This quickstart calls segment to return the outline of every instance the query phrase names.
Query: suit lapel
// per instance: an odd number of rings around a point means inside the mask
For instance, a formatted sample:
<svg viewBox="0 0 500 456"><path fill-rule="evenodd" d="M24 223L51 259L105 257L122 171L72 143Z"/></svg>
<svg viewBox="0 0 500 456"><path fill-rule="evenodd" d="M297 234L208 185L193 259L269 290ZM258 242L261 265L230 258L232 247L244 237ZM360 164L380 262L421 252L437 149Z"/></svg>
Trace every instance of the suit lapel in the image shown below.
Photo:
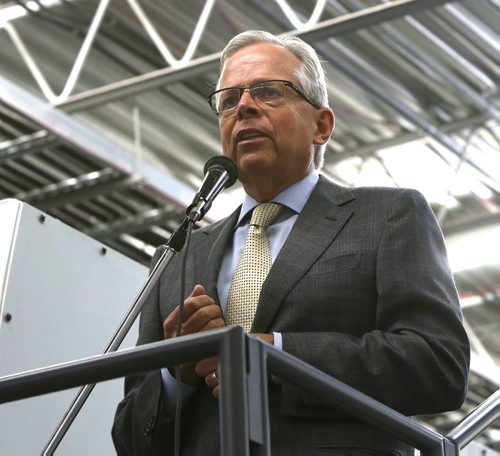
<svg viewBox="0 0 500 456"><path fill-rule="evenodd" d="M275 261L263 286L253 325L252 332L268 332L271 323L282 302L290 291L330 245L351 216L353 207L348 202L354 199L354 195L350 190L332 183L321 177L317 185L296 221L283 247Z"/></svg>

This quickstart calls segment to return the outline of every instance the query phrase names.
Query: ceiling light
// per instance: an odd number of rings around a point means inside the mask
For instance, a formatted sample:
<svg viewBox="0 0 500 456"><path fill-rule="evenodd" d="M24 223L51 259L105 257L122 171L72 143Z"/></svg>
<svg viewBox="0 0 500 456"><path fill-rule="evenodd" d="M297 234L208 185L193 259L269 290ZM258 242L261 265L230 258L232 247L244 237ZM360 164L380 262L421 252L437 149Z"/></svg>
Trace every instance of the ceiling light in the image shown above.
<svg viewBox="0 0 500 456"><path fill-rule="evenodd" d="M40 0L40 5L34 1L30 1L26 3L26 7L16 4L11 4L1 9L0 10L0 28L4 27L7 23L19 18L26 16L28 14L28 10L35 12L37 12L41 9L40 6L41 5L45 7L50 7L61 3L61 0Z"/></svg>
<svg viewBox="0 0 500 456"><path fill-rule="evenodd" d="M500 266L500 224L496 224L483 227L472 231L456 234L446 237L445 241L447 246L449 262L453 272L475 269L485 266Z"/></svg>
<svg viewBox="0 0 500 456"><path fill-rule="evenodd" d="M491 360L479 355L472 350L471 355L470 365L471 371L479 375L483 378L489 381L495 385L495 386L500 387L500 367Z"/></svg>
<svg viewBox="0 0 500 456"><path fill-rule="evenodd" d="M13 5L3 8L0 12L0 27L3 27L6 23L24 16L28 13L25 8L19 5Z"/></svg>
<svg viewBox="0 0 500 456"><path fill-rule="evenodd" d="M469 187L462 179L458 179L455 170L439 156L426 146L424 142L420 140L398 146L380 150L378 154L390 174L399 186L417 189L425 196L428 201L449 207L457 202L454 197L471 193Z"/></svg>

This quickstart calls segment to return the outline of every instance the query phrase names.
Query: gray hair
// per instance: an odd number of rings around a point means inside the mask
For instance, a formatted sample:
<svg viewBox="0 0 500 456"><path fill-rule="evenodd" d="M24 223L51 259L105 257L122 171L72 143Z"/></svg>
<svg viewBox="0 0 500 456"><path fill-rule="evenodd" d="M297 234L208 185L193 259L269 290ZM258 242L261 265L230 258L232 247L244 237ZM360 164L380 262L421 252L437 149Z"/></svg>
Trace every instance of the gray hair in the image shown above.
<svg viewBox="0 0 500 456"><path fill-rule="evenodd" d="M225 62L238 51L253 44L265 43L274 44L286 48L299 59L300 63L294 72L298 82L306 95L308 97L319 106L329 107L325 73L320 60L315 50L308 44L299 38L294 36L277 36L265 31L250 30L250 31L242 32L231 39L222 52L220 60L221 69L223 69ZM326 144L314 146L314 164L316 169L322 169ZM220 76L217 86L220 89Z"/></svg>

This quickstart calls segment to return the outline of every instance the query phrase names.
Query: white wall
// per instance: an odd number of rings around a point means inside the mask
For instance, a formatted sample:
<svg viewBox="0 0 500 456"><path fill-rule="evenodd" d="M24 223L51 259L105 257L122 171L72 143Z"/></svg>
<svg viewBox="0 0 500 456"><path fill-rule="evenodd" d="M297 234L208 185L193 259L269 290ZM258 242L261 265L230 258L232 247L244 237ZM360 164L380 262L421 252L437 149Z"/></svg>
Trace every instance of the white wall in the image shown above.
<svg viewBox="0 0 500 456"><path fill-rule="evenodd" d="M103 245L47 215L42 224L40 211L15 200L1 200L0 206L0 376L7 375L102 353L147 276L147 268L108 248L102 253ZM76 393L76 389L0 405L0 455L39 455ZM55 454L70 455L101 455L114 454L110 433L115 408L122 395L123 379L98 384ZM121 346L135 346L137 334L137 323Z"/></svg>

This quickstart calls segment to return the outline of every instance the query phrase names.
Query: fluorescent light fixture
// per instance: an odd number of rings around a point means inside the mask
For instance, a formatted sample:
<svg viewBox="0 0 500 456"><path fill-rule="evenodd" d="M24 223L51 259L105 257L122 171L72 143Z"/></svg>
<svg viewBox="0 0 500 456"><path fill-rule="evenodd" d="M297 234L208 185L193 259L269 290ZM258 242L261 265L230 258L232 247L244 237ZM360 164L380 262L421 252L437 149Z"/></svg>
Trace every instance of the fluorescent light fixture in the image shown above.
<svg viewBox="0 0 500 456"><path fill-rule="evenodd" d="M464 296L460 295L460 303L462 308L471 307L483 304L484 300L482 296L476 295L470 295Z"/></svg>
<svg viewBox="0 0 500 456"><path fill-rule="evenodd" d="M154 255L156 248L133 236L125 233L124 233L119 236L120 240L130 245L140 251L152 257Z"/></svg>
<svg viewBox="0 0 500 456"><path fill-rule="evenodd" d="M207 220L217 221L229 215L236 209L238 205L242 203L244 199L244 190L239 186L234 189L228 190L223 191L214 201L210 210L207 214Z"/></svg>
<svg viewBox="0 0 500 456"><path fill-rule="evenodd" d="M363 161L361 165L358 168L359 172L355 179L354 184L356 187L363 186L382 186L395 187L396 184L392 178L388 174L381 161L374 158L370 158Z"/></svg>
<svg viewBox="0 0 500 456"><path fill-rule="evenodd" d="M428 201L452 207L456 204L455 196L470 194L470 188L467 181L458 176L453 168L429 148L420 140L378 151L378 156L383 160L384 164L399 186L417 189L425 196Z"/></svg>
<svg viewBox="0 0 500 456"><path fill-rule="evenodd" d="M464 233L456 234L446 237L445 241L447 246L449 262L453 272L457 272L475 269L484 266L498 266L500 269L500 224L488 226Z"/></svg>
<svg viewBox="0 0 500 456"><path fill-rule="evenodd" d="M373 158L350 157L333 165L331 171L345 182L355 186L394 186L418 189L430 202L450 209L459 206L457 198L463 196L473 194L480 199L487 200L492 199L492 192L478 179L478 173L468 163L463 163L457 173L455 169L457 165L452 166L427 146L425 140L419 140L380 150L376 154L379 159ZM450 160L457 157L450 156Z"/></svg>
<svg viewBox="0 0 500 456"><path fill-rule="evenodd" d="M27 14L26 10L22 6L18 5L11 5L13 6L8 6L0 10L0 28L6 23L24 16Z"/></svg>
<svg viewBox="0 0 500 456"><path fill-rule="evenodd" d="M0 10L0 28L6 25L5 24L14 20L25 16L28 14L27 9L17 4L10 4ZM30 10L36 12L40 10L40 6L37 2L33 1L28 1L25 6ZM42 6L49 7L62 3L60 0L41 0L40 3Z"/></svg>
<svg viewBox="0 0 500 456"><path fill-rule="evenodd" d="M471 361L470 365L471 371L479 375L483 378L489 381L496 386L500 388L500 367L491 360L479 355L473 351L471 353Z"/></svg>

